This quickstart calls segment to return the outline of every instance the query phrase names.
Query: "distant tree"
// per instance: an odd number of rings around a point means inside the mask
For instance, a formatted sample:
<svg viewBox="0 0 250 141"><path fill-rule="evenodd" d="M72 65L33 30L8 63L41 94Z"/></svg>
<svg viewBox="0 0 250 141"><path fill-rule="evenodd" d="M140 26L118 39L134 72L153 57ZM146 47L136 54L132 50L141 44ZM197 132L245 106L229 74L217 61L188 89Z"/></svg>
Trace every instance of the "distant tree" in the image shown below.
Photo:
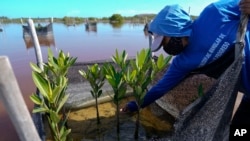
<svg viewBox="0 0 250 141"><path fill-rule="evenodd" d="M63 22L68 23L70 20L70 18L66 16L63 17Z"/></svg>
<svg viewBox="0 0 250 141"><path fill-rule="evenodd" d="M104 17L102 18L100 19L102 20L109 20L109 17Z"/></svg>
<svg viewBox="0 0 250 141"><path fill-rule="evenodd" d="M7 19L8 21L8 17L4 16L0 16L0 19Z"/></svg>
<svg viewBox="0 0 250 141"><path fill-rule="evenodd" d="M109 19L111 23L122 23L124 19L123 18L120 14L113 14Z"/></svg>
<svg viewBox="0 0 250 141"><path fill-rule="evenodd" d="M93 17L88 17L88 21L97 21L97 18Z"/></svg>

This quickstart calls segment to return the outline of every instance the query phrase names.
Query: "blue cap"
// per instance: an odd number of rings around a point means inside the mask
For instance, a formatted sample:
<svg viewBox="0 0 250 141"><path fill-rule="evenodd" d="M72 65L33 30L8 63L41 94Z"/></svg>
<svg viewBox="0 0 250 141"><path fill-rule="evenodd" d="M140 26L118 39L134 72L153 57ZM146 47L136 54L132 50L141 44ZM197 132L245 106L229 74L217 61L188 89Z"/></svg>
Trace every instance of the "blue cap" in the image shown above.
<svg viewBox="0 0 250 141"><path fill-rule="evenodd" d="M169 5L165 7L164 7L156 16L149 25L149 31L155 34L161 39L160 41L156 39L154 39L158 42L153 43L155 42L153 41L151 48L152 51L158 50L158 49L163 38L163 36L174 37L179 37L190 36L192 28L192 20L188 13L182 9L179 5Z"/></svg>

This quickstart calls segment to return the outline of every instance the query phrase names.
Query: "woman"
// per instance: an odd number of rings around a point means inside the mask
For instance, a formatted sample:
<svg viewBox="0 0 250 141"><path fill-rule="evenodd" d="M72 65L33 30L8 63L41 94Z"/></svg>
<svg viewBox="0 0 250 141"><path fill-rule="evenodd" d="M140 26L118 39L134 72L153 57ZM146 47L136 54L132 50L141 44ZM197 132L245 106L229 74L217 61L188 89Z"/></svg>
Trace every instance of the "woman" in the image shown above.
<svg viewBox="0 0 250 141"><path fill-rule="evenodd" d="M209 5L205 8L197 19L193 23L188 14L177 5L166 6L165 8L161 10L153 20L149 27L149 31L153 34L154 38L151 49L153 51L157 51L161 46L169 54L176 55L173 61L163 77L156 85L151 88L145 96L141 108L143 108L156 100L172 89L188 75L193 72L200 72L216 78L231 64L234 58L234 50L237 31L240 20L241 13L250 14L250 0L241 0L240 2L236 0L223 0ZM250 25L248 21L246 36L245 35L244 63L242 64L241 77L241 82L240 80L241 87L240 91L244 93L243 99L234 117L233 124L250 124L250 47L250 35L249 33ZM134 101L130 101L125 107L121 109L121 112L132 112L138 110L137 105ZM219 71L219 75L213 75ZM217 65L217 69L213 67ZM224 62L223 65L220 63Z"/></svg>

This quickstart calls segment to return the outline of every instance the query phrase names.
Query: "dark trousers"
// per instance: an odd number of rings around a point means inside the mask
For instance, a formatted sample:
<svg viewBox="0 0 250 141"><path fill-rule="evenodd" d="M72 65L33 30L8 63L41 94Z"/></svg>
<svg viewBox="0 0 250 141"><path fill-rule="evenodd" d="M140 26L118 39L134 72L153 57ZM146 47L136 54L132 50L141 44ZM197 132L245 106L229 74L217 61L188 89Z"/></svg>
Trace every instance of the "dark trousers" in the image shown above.
<svg viewBox="0 0 250 141"><path fill-rule="evenodd" d="M238 109L235 114L232 120L231 124L234 125L249 125L250 127L250 103L249 98L248 98L245 96L243 96L242 100L238 108Z"/></svg>

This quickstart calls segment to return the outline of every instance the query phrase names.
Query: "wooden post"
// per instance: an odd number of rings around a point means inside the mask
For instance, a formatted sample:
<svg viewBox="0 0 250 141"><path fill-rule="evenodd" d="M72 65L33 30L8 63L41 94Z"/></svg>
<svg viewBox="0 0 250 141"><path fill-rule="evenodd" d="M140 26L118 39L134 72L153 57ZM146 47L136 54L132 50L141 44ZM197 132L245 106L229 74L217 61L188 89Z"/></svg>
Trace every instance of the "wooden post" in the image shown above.
<svg viewBox="0 0 250 141"><path fill-rule="evenodd" d="M0 77L0 97L7 111L16 130L21 141L41 141L33 122L27 107L23 98L17 82L13 71L10 63L8 57L6 57L0 56L0 65L1 63L0 72L1 76Z"/></svg>
<svg viewBox="0 0 250 141"><path fill-rule="evenodd" d="M43 60L40 46L36 32L34 24L32 19L28 19L28 23L30 30L31 35L33 43L34 43L35 52L38 66L43 70Z"/></svg>
<svg viewBox="0 0 250 141"><path fill-rule="evenodd" d="M39 41L37 36L35 27L32 19L28 19L28 24L30 31L30 35L31 33L32 40L34 44L36 58L37 64L42 71L44 69L43 64L43 60L40 46ZM45 134L43 120L43 115L40 113L34 113L33 115L33 119L38 132L40 136L43 141L45 140ZM36 93L37 95L43 99L43 98L38 89L37 88ZM35 107L37 107L39 106L35 104Z"/></svg>

